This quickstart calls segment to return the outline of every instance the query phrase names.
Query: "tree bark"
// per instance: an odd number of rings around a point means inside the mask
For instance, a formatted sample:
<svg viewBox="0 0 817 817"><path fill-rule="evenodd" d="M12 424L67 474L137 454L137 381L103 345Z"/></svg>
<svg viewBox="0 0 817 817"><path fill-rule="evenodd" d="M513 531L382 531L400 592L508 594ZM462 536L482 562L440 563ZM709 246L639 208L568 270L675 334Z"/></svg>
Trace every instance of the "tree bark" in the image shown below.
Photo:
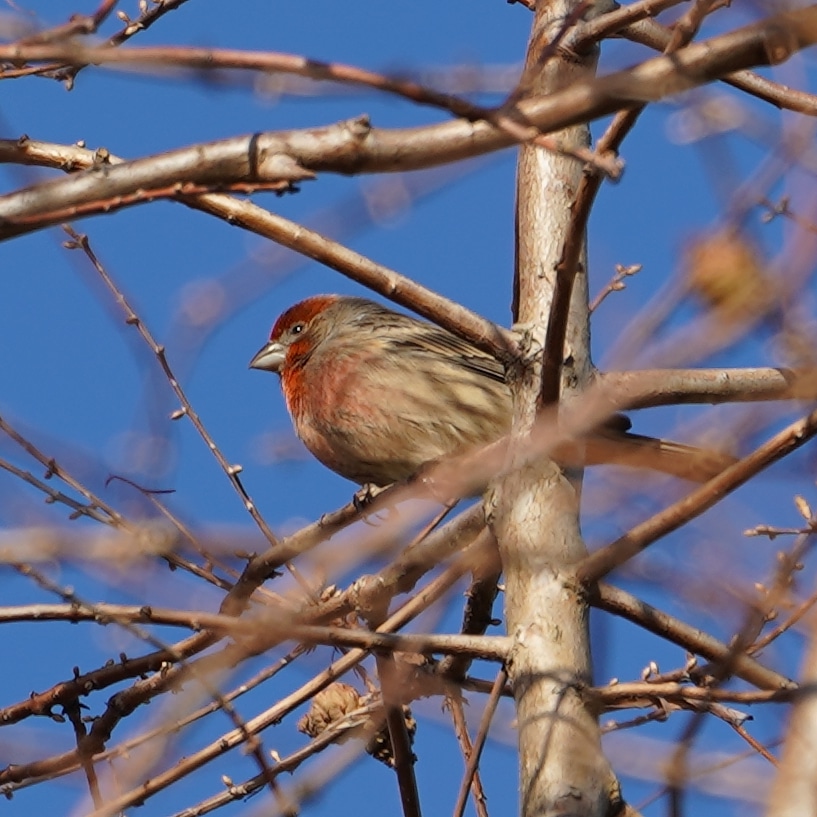
<svg viewBox="0 0 817 817"><path fill-rule="evenodd" d="M505 576L505 610L508 632L514 644L508 666L517 708L520 761L521 814L525 815L608 815L622 808L614 775L601 750L597 720L582 694L592 677L587 599L573 578L573 566L587 554L579 526L580 474L564 475L553 462L539 461L513 469L495 484L486 498L487 517L499 544ZM543 344L571 213L584 167L574 159L527 144L520 151L517 182L517 249L514 311L522 337L523 357L508 375L516 399L512 450L520 450L535 424L540 403ZM596 55L567 57L549 46L576 7L568 0L538 3L522 83L532 94L547 94L592 75ZM561 374L561 410L588 383L591 371L585 254L583 250L570 297ZM589 128L578 125L554 135L566 149L589 145Z"/></svg>

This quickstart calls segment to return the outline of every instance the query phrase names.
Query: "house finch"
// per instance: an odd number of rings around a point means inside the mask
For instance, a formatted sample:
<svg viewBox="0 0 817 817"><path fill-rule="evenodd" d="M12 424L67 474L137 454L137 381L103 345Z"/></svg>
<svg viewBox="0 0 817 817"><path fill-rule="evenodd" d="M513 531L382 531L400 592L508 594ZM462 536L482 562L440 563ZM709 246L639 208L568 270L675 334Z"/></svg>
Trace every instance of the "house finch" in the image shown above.
<svg viewBox="0 0 817 817"><path fill-rule="evenodd" d="M286 310L275 322L269 340L250 361L250 367L279 373L287 407L299 438L319 461L335 472L357 483L382 486L411 477L427 462L470 452L498 440L510 431L512 400L502 363L446 330L365 299L335 295L319 295L307 299ZM630 434L612 428L595 432L582 442L582 462L616 462L647 467L689 479L706 480L732 462L732 458L688 446Z"/></svg>

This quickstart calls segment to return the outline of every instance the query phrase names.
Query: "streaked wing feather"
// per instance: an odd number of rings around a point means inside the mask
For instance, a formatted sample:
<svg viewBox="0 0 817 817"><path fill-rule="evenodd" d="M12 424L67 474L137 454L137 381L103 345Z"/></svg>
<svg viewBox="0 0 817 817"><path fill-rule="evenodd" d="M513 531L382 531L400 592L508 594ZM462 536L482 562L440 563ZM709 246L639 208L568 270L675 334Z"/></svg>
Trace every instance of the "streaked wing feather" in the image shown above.
<svg viewBox="0 0 817 817"><path fill-rule="evenodd" d="M504 367L499 361L477 349L469 343L454 335L443 330L427 332L418 337L396 339L391 342L395 349L414 351L447 357L451 355L455 356L461 366L477 374L501 383L505 383L505 372Z"/></svg>

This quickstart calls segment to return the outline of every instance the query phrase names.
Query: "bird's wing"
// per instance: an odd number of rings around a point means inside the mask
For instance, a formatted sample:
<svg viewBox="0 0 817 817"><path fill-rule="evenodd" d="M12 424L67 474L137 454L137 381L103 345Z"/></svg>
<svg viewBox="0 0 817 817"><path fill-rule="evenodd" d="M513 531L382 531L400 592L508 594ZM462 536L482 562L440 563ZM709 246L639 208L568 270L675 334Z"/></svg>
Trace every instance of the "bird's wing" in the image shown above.
<svg viewBox="0 0 817 817"><path fill-rule="evenodd" d="M445 358L453 355L461 366L477 374L501 383L505 383L505 370L503 364L493 357L481 351L468 342L445 330L434 327L430 331L410 337L397 337L392 342L395 348L434 355L441 355Z"/></svg>

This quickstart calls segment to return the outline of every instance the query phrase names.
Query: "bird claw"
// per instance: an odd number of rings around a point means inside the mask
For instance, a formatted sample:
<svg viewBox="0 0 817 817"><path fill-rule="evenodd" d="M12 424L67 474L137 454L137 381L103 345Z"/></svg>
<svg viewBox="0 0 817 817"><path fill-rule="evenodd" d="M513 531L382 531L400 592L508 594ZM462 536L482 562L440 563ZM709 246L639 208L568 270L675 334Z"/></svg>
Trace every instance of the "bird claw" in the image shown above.
<svg viewBox="0 0 817 817"><path fill-rule="evenodd" d="M398 512L394 507L384 507L377 510L373 514L369 512L369 508L378 496L392 486L380 486L370 483L365 483L353 496L352 503L365 524L375 527L377 526L375 522L369 521L372 516L377 520L379 514L383 514L386 521L390 519L392 514L396 516Z"/></svg>
<svg viewBox="0 0 817 817"><path fill-rule="evenodd" d="M380 494L383 489L371 483L366 483L354 493L352 500L354 506L357 511L362 513L367 507L371 505L376 497Z"/></svg>

